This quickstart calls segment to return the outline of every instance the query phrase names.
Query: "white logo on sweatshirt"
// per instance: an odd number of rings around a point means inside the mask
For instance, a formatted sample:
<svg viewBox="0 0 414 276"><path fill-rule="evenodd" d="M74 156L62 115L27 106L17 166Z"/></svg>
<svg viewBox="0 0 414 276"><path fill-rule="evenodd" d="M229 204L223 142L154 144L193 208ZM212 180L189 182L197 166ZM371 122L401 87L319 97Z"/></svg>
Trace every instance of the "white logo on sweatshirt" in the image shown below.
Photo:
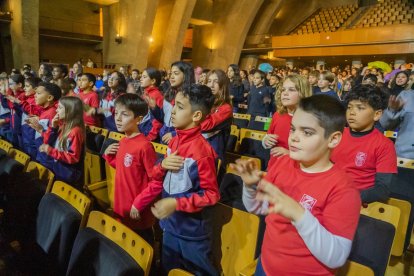
<svg viewBox="0 0 414 276"><path fill-rule="evenodd" d="M124 166L126 167L130 167L132 163L133 160L133 156L131 154L127 153L126 152L124 159Z"/></svg>
<svg viewBox="0 0 414 276"><path fill-rule="evenodd" d="M364 165L367 157L367 154L363 152L358 152L355 157L355 165L358 167L360 167Z"/></svg>
<svg viewBox="0 0 414 276"><path fill-rule="evenodd" d="M309 211L311 211L315 204L316 204L317 200L310 196L306 194L303 194L303 195L299 203L300 203L300 205Z"/></svg>

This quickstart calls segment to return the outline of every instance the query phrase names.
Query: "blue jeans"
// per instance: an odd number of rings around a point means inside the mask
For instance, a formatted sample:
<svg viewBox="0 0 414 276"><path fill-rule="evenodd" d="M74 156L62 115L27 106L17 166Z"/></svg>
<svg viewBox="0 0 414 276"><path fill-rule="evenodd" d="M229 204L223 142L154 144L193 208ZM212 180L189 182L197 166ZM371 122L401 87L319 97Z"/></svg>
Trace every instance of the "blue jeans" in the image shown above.
<svg viewBox="0 0 414 276"><path fill-rule="evenodd" d="M190 272L196 275L219 275L217 269L215 268L211 259L211 239L195 240L188 240L177 237L169 233L164 231L163 236L162 258L161 261L164 272L166 274L172 269L177 268L181 268Z"/></svg>

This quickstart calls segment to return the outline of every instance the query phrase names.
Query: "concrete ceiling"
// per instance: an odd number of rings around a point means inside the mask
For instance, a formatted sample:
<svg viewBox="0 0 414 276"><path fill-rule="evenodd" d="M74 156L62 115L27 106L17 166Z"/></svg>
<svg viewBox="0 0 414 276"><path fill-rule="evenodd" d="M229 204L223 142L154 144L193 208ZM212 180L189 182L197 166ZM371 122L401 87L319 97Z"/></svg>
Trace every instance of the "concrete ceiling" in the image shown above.
<svg viewBox="0 0 414 276"><path fill-rule="evenodd" d="M101 5L106 6L114 4L119 2L119 0L85 0L83 1L90 2Z"/></svg>

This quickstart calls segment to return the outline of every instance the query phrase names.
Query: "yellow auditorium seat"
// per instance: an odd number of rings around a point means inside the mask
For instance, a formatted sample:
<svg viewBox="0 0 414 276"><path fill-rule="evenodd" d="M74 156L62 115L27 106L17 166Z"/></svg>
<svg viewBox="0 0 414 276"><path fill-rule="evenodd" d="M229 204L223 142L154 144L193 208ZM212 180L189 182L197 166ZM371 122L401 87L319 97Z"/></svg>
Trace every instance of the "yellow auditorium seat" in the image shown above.
<svg viewBox="0 0 414 276"><path fill-rule="evenodd" d="M66 271L74 241L77 233L86 223L91 201L88 197L73 187L61 181L56 181L53 185L51 192L44 195L41 200L38 207L38 214L36 220L36 242L46 255L50 261L57 266L60 273Z"/></svg>
<svg viewBox="0 0 414 276"><path fill-rule="evenodd" d="M395 236L393 244L391 251L391 255L399 257L403 255L404 250L404 246L411 210L411 203L405 200L394 198L390 198L386 201L388 205L396 207L400 210L400 218L397 225L396 230Z"/></svg>
<svg viewBox="0 0 414 276"><path fill-rule="evenodd" d="M87 149L85 154L84 167L84 185L89 185L96 182L104 180L104 168L102 158L100 154L101 149L102 145L107 137L109 132L107 129L100 128L95 126L87 126ZM91 133L92 135L88 134Z"/></svg>
<svg viewBox="0 0 414 276"><path fill-rule="evenodd" d="M9 142L0 138L0 149L2 149L7 153L9 153L9 150L14 147L13 146L10 142Z"/></svg>
<svg viewBox="0 0 414 276"><path fill-rule="evenodd" d="M44 166L36 162L32 161L30 161L27 167L26 172L30 173L34 175L40 180L46 184L45 187L45 192L49 192L51 191L54 178L54 173L50 170Z"/></svg>
<svg viewBox="0 0 414 276"><path fill-rule="evenodd" d="M259 217L255 215L218 203L210 210L212 214L216 214L212 216L213 236L213 258L216 258L215 263L220 264L222 275L239 275L240 271L248 264L254 262L255 252L257 242L259 226ZM217 258L221 256L219 260Z"/></svg>
<svg viewBox="0 0 414 276"><path fill-rule="evenodd" d="M239 127L240 128L247 127L248 124L251 119L251 115L249 114L233 113L233 124Z"/></svg>
<svg viewBox="0 0 414 276"><path fill-rule="evenodd" d="M157 159L163 158L167 152L167 147L168 149L167 145L162 144L154 142L151 142L157 155Z"/></svg>
<svg viewBox="0 0 414 276"><path fill-rule="evenodd" d="M84 187L91 195L96 201L96 202L100 207L105 209L109 207L113 207L115 173L115 169L108 164L106 161L105 164L106 180L95 182ZM121 140L125 135L120 133L114 132L110 132L107 140L106 138L105 143L109 143L105 146L108 146L111 142L115 142Z"/></svg>
<svg viewBox="0 0 414 276"><path fill-rule="evenodd" d="M82 215L82 219L80 227L84 227L86 223L89 212L91 201L86 195L79 191L75 188L61 181L55 181L53 185L51 193L57 195L68 203L78 211Z"/></svg>
<svg viewBox="0 0 414 276"><path fill-rule="evenodd" d="M240 133L240 129L238 129L236 125L231 125L230 134L227 145L226 146L226 151L231 152L235 152L238 150L237 145L238 147L238 142Z"/></svg>
<svg viewBox="0 0 414 276"><path fill-rule="evenodd" d="M192 276L195 275L188 272L181 269L173 269L169 271L168 276Z"/></svg>
<svg viewBox="0 0 414 276"><path fill-rule="evenodd" d="M344 266L339 269L335 275L338 276L374 276L374 271L370 268L366 266L353 261L348 260Z"/></svg>
<svg viewBox="0 0 414 276"><path fill-rule="evenodd" d="M24 166L23 172L24 170L25 172L30 161L30 156L27 154L21 151L14 148L11 148L9 151L9 156Z"/></svg>
<svg viewBox="0 0 414 276"><path fill-rule="evenodd" d="M107 272L101 270L103 266L107 266L121 274L133 271L137 273L141 272L146 276L150 274L150 268L153 256L153 249L145 240L136 233L120 222L105 214L97 211L92 211L89 216L86 228L80 230L76 239L70 260L67 275L81 275L87 271L94 273L94 275L107 275ZM86 255L95 256L101 256L98 258L94 258L90 261L82 257ZM98 243L98 246L87 246ZM102 259L110 261L109 263L106 261L102 262Z"/></svg>

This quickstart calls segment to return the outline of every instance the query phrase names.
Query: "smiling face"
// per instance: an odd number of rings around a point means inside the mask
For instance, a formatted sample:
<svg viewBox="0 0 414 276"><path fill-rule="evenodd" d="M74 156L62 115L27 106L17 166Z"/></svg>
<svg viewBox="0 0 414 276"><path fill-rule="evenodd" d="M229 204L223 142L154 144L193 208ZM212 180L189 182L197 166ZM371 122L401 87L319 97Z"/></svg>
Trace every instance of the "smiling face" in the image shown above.
<svg viewBox="0 0 414 276"><path fill-rule="evenodd" d="M402 73L398 73L400 74L397 74L395 81L396 84L400 86L404 86L407 83L408 79L406 75Z"/></svg>
<svg viewBox="0 0 414 276"><path fill-rule="evenodd" d="M112 73L108 79L108 86L111 88L116 88L118 86L119 80L118 76L115 72L113 73Z"/></svg>

